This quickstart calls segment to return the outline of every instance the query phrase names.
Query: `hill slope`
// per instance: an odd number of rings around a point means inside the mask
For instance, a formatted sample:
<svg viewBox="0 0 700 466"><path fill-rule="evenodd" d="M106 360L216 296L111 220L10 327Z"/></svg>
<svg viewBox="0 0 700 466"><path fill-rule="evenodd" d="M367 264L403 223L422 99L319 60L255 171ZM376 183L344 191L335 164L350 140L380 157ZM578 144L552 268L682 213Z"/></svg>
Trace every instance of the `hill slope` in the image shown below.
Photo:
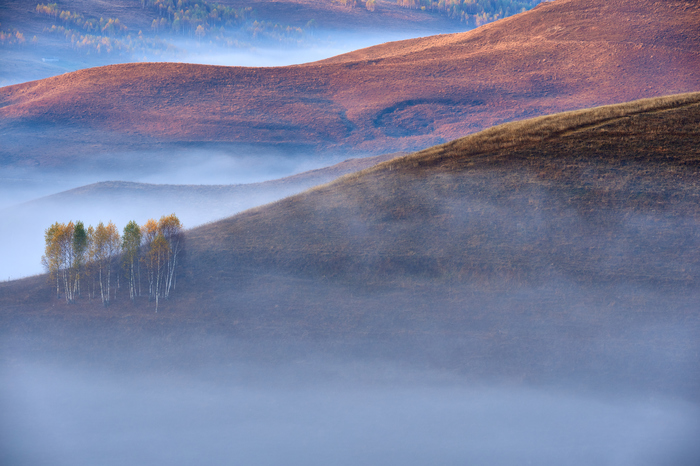
<svg viewBox="0 0 700 466"><path fill-rule="evenodd" d="M148 218L156 218L175 212L186 227L192 227L233 215L243 210L271 202L332 180L342 175L363 169L402 154L387 154L382 156L348 160L329 167L309 171L279 179L256 183L225 185L172 185L114 181L96 183L47 196L0 210L0 214L4 220L0 227L0 277L20 277L41 273L41 258L44 246L44 230L55 222L65 223L81 219L86 225L95 225L99 222L113 221L121 230L132 219L143 225ZM23 225L22 231L17 230L16 225Z"/></svg>
<svg viewBox="0 0 700 466"><path fill-rule="evenodd" d="M296 196L190 231L193 264L204 264L211 253L225 264L263 264L289 271L304 270L311 274L352 280L390 282L395 274L400 282L413 275L472 281L489 280L498 277L531 283L560 275L568 280L607 283L617 280L656 287L693 285L700 280L700 257L694 248L700 211L698 124L700 94L696 93L562 114L503 125L424 151L392 160Z"/></svg>
<svg viewBox="0 0 700 466"><path fill-rule="evenodd" d="M2 164L37 164L49 166L74 164L98 151L137 150L178 143L210 143L230 148L237 143L283 146L288 148L378 152L422 148L507 121L564 110L700 89L700 5L680 1L560 0L468 32L392 43L305 65L274 68L240 68L158 63L120 65L84 70L40 81L0 89L0 131L3 135Z"/></svg>
<svg viewBox="0 0 700 466"><path fill-rule="evenodd" d="M84 300L70 307L57 300L40 277L0 285L1 326L14 338L38 332L45 336L31 342L38 347L104 347L145 338L165 338L164 347L184 338L228 338L260 344L250 352L281 360L292 357L275 345L301 341L344 354L396 358L480 377L601 387L625 386L697 398L700 321L697 304L700 275L700 127L700 94L696 93L557 115L506 125L385 163L300 194L188 232L185 263L175 298L155 314L151 305L117 301L106 310ZM207 345L183 358L210 358ZM91 331L76 344L70 340L87 328Z"/></svg>

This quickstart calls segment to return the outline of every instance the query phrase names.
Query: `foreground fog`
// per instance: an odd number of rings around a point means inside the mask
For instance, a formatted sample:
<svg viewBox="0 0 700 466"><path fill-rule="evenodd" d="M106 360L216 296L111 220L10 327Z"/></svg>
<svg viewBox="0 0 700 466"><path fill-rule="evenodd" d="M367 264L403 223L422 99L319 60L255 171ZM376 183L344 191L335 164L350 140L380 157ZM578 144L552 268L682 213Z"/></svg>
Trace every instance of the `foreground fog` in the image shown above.
<svg viewBox="0 0 700 466"><path fill-rule="evenodd" d="M182 374L156 375L132 375L101 370L88 372L61 366L24 362L3 368L0 390L0 443L3 465L145 465L156 464L355 465L359 464L398 465L446 464L499 465L694 465L700 463L700 407L680 400L642 397L634 393L618 393L613 396L551 389L476 385L438 373L422 373L405 378L399 368L384 365L332 364L310 371L237 365L221 367L216 376L187 377Z"/></svg>

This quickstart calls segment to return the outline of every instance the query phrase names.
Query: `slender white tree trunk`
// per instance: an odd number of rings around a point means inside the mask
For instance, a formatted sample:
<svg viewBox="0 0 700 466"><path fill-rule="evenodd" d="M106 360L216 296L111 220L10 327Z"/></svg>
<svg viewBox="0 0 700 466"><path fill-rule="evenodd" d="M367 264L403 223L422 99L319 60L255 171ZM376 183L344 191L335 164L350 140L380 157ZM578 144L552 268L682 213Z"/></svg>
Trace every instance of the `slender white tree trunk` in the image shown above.
<svg viewBox="0 0 700 466"><path fill-rule="evenodd" d="M102 272L102 268L100 265L99 274L99 280L100 284L101 298L103 305L105 304L105 299L103 283Z"/></svg>

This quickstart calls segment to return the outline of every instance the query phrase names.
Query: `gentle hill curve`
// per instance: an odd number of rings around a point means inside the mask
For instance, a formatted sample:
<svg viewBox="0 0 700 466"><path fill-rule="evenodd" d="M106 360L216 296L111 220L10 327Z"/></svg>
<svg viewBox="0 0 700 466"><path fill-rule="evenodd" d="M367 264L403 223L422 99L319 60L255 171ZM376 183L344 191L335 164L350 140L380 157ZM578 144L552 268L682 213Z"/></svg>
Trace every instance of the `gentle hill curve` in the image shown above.
<svg viewBox="0 0 700 466"><path fill-rule="evenodd" d="M181 221L189 228L233 215L241 211L280 199L403 154L386 154L381 156L347 160L328 167L307 171L283 178L256 183L221 185L189 185L155 184L119 181L109 181L90 184L1 209L0 214L5 220L0 226L0 256L4 259L0 266L0 277L20 277L40 273L45 229L54 222L66 223L70 221L81 220L87 225L95 225L101 221L112 221L121 229L132 219L142 224L148 219L176 212ZM15 227L20 224L25 227L20 234Z"/></svg>
<svg viewBox="0 0 700 466"><path fill-rule="evenodd" d="M2 163L53 165L75 163L97 151L136 150L176 143L243 144L273 145L301 149L341 150L376 153L427 147L507 121L560 111L700 89L700 5L682 1L560 0L469 32L391 43L310 64L275 68L239 68L160 63L119 65L84 70L43 80L0 89L0 130L3 134Z"/></svg>
<svg viewBox="0 0 700 466"><path fill-rule="evenodd" d="M289 358L281 347L296 342L318 345L325 351L401 360L461 372L479 378L610 387L619 384L639 390L678 394L697 400L700 321L697 305L700 275L700 92L567 113L507 124L459 140L387 162L286 199L187 232L187 249L175 296L156 313L146 299L134 305L122 296L106 309L84 298L72 306L60 301L42 276L0 285L0 323L8 341L42 335L30 340L31 348L73 348L82 355L86 348L119 348L153 338L178 355L179 342L221 337L260 345L241 356L256 354L279 361ZM205 344L200 351L183 356L197 363L209 353Z"/></svg>
<svg viewBox="0 0 700 466"><path fill-rule="evenodd" d="M700 256L690 246L695 240L676 250L664 250L668 260L655 258L658 249L647 249L630 255L622 268L606 265L608 245L596 242L596 237L624 235L615 241L632 244L623 227L631 218L675 215L697 220L700 210L699 166L700 92L572 112L505 124L446 144L392 160L284 200L189 232L194 249L207 258L212 250L218 258L225 258L221 245L233 256L223 260L229 263L281 264L290 269L313 270L326 276L354 277L359 270L371 280L389 279L392 274L454 274L475 279L483 272L487 276L508 272L527 280L551 273L550 265L574 280L580 275L586 280L639 280L653 284L691 284L700 281ZM496 211L511 212L528 225L537 216L545 216L534 231L511 231L513 219L493 217ZM669 238L692 232L697 226L691 219L688 231L668 229ZM566 218L562 231L547 231ZM667 241L663 234L654 240Z"/></svg>

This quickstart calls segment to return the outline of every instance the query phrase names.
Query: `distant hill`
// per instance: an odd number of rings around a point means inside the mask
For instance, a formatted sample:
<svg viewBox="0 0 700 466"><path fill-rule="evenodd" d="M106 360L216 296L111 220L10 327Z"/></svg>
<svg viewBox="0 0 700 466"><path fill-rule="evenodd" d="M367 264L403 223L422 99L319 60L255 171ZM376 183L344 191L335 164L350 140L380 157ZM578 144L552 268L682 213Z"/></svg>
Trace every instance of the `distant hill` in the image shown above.
<svg viewBox="0 0 700 466"><path fill-rule="evenodd" d="M305 342L345 354L401 359L482 377L521 381L612 386L616 384L697 398L700 315L697 308L700 273L700 192L698 188L700 92L560 114L502 125L458 140L386 162L300 194L187 232L187 252L175 297L156 314L148 303L132 305L125 297L106 309L85 300L70 306L56 299L43 277L0 284L1 327L12 335L51 329L38 347L71 346L70 333L89 326L91 333L75 347L120 345L148 335L166 336L169 342L206 336L256 342L267 357L284 360L286 356L269 349L280 343Z"/></svg>
<svg viewBox="0 0 700 466"><path fill-rule="evenodd" d="M291 195L320 184L326 183L345 174L354 172L404 154L397 153L364 158L352 159L327 167L308 171L279 179L256 183L221 185L179 185L157 184L117 181L99 182L37 199L3 210L4 215L20 211L25 215L30 211L36 211L38 217L44 217L38 213L50 209L58 218L72 218L79 215L83 207L88 210L95 208L116 215L128 214L129 210L141 211L143 207L150 206L153 212L181 212L180 217L190 225L195 225L230 216L235 213Z"/></svg>
<svg viewBox="0 0 700 466"><path fill-rule="evenodd" d="M280 179L257 183L222 185L173 185L112 181L95 183L26 202L0 210L0 214L5 219L0 228L0 257L5 258L0 265L0 277L4 279L32 275L41 271L40 259L43 251L45 229L55 222L83 221L88 225L112 221L121 229L132 219L143 225L148 219L176 212L181 221L189 228L226 217L247 209L268 203L330 181L345 174L360 170L402 154L387 154L380 156L347 160L329 167L308 171ZM24 225L22 234L15 227L19 224Z"/></svg>
<svg viewBox="0 0 700 466"><path fill-rule="evenodd" d="M283 147L289 150L376 153L420 149L504 122L560 111L700 89L700 31L700 5L681 1L655 1L562 0L542 4L530 11L466 32L391 43L304 65L272 68L241 68L159 63L129 64L96 68L0 89L0 131L3 135L0 162L4 165L64 166L79 163L93 154L129 150L164 149L173 144L208 144L230 149L237 144Z"/></svg>
<svg viewBox="0 0 700 466"><path fill-rule="evenodd" d="M400 38L463 31L473 27L476 19L492 22L496 15L504 16L502 9L482 1L490 15L471 15L470 20L415 8L403 8L395 2L386 0L372 0L369 10L364 2L313 0L226 0L218 1L196 0L175 1L149 0L116 0L108 2L73 0L42 1L34 0L6 0L0 7L0 86L49 77L83 68L139 61L182 61L200 63L234 63L244 65L255 56L264 63L270 60L260 49L274 48L284 52L275 64L300 63L306 57L329 56L329 52L317 52L325 48L347 51L353 48L350 44L359 41L364 45ZM506 9L508 14L520 12L520 7L532 8L539 0L508 0Z"/></svg>

